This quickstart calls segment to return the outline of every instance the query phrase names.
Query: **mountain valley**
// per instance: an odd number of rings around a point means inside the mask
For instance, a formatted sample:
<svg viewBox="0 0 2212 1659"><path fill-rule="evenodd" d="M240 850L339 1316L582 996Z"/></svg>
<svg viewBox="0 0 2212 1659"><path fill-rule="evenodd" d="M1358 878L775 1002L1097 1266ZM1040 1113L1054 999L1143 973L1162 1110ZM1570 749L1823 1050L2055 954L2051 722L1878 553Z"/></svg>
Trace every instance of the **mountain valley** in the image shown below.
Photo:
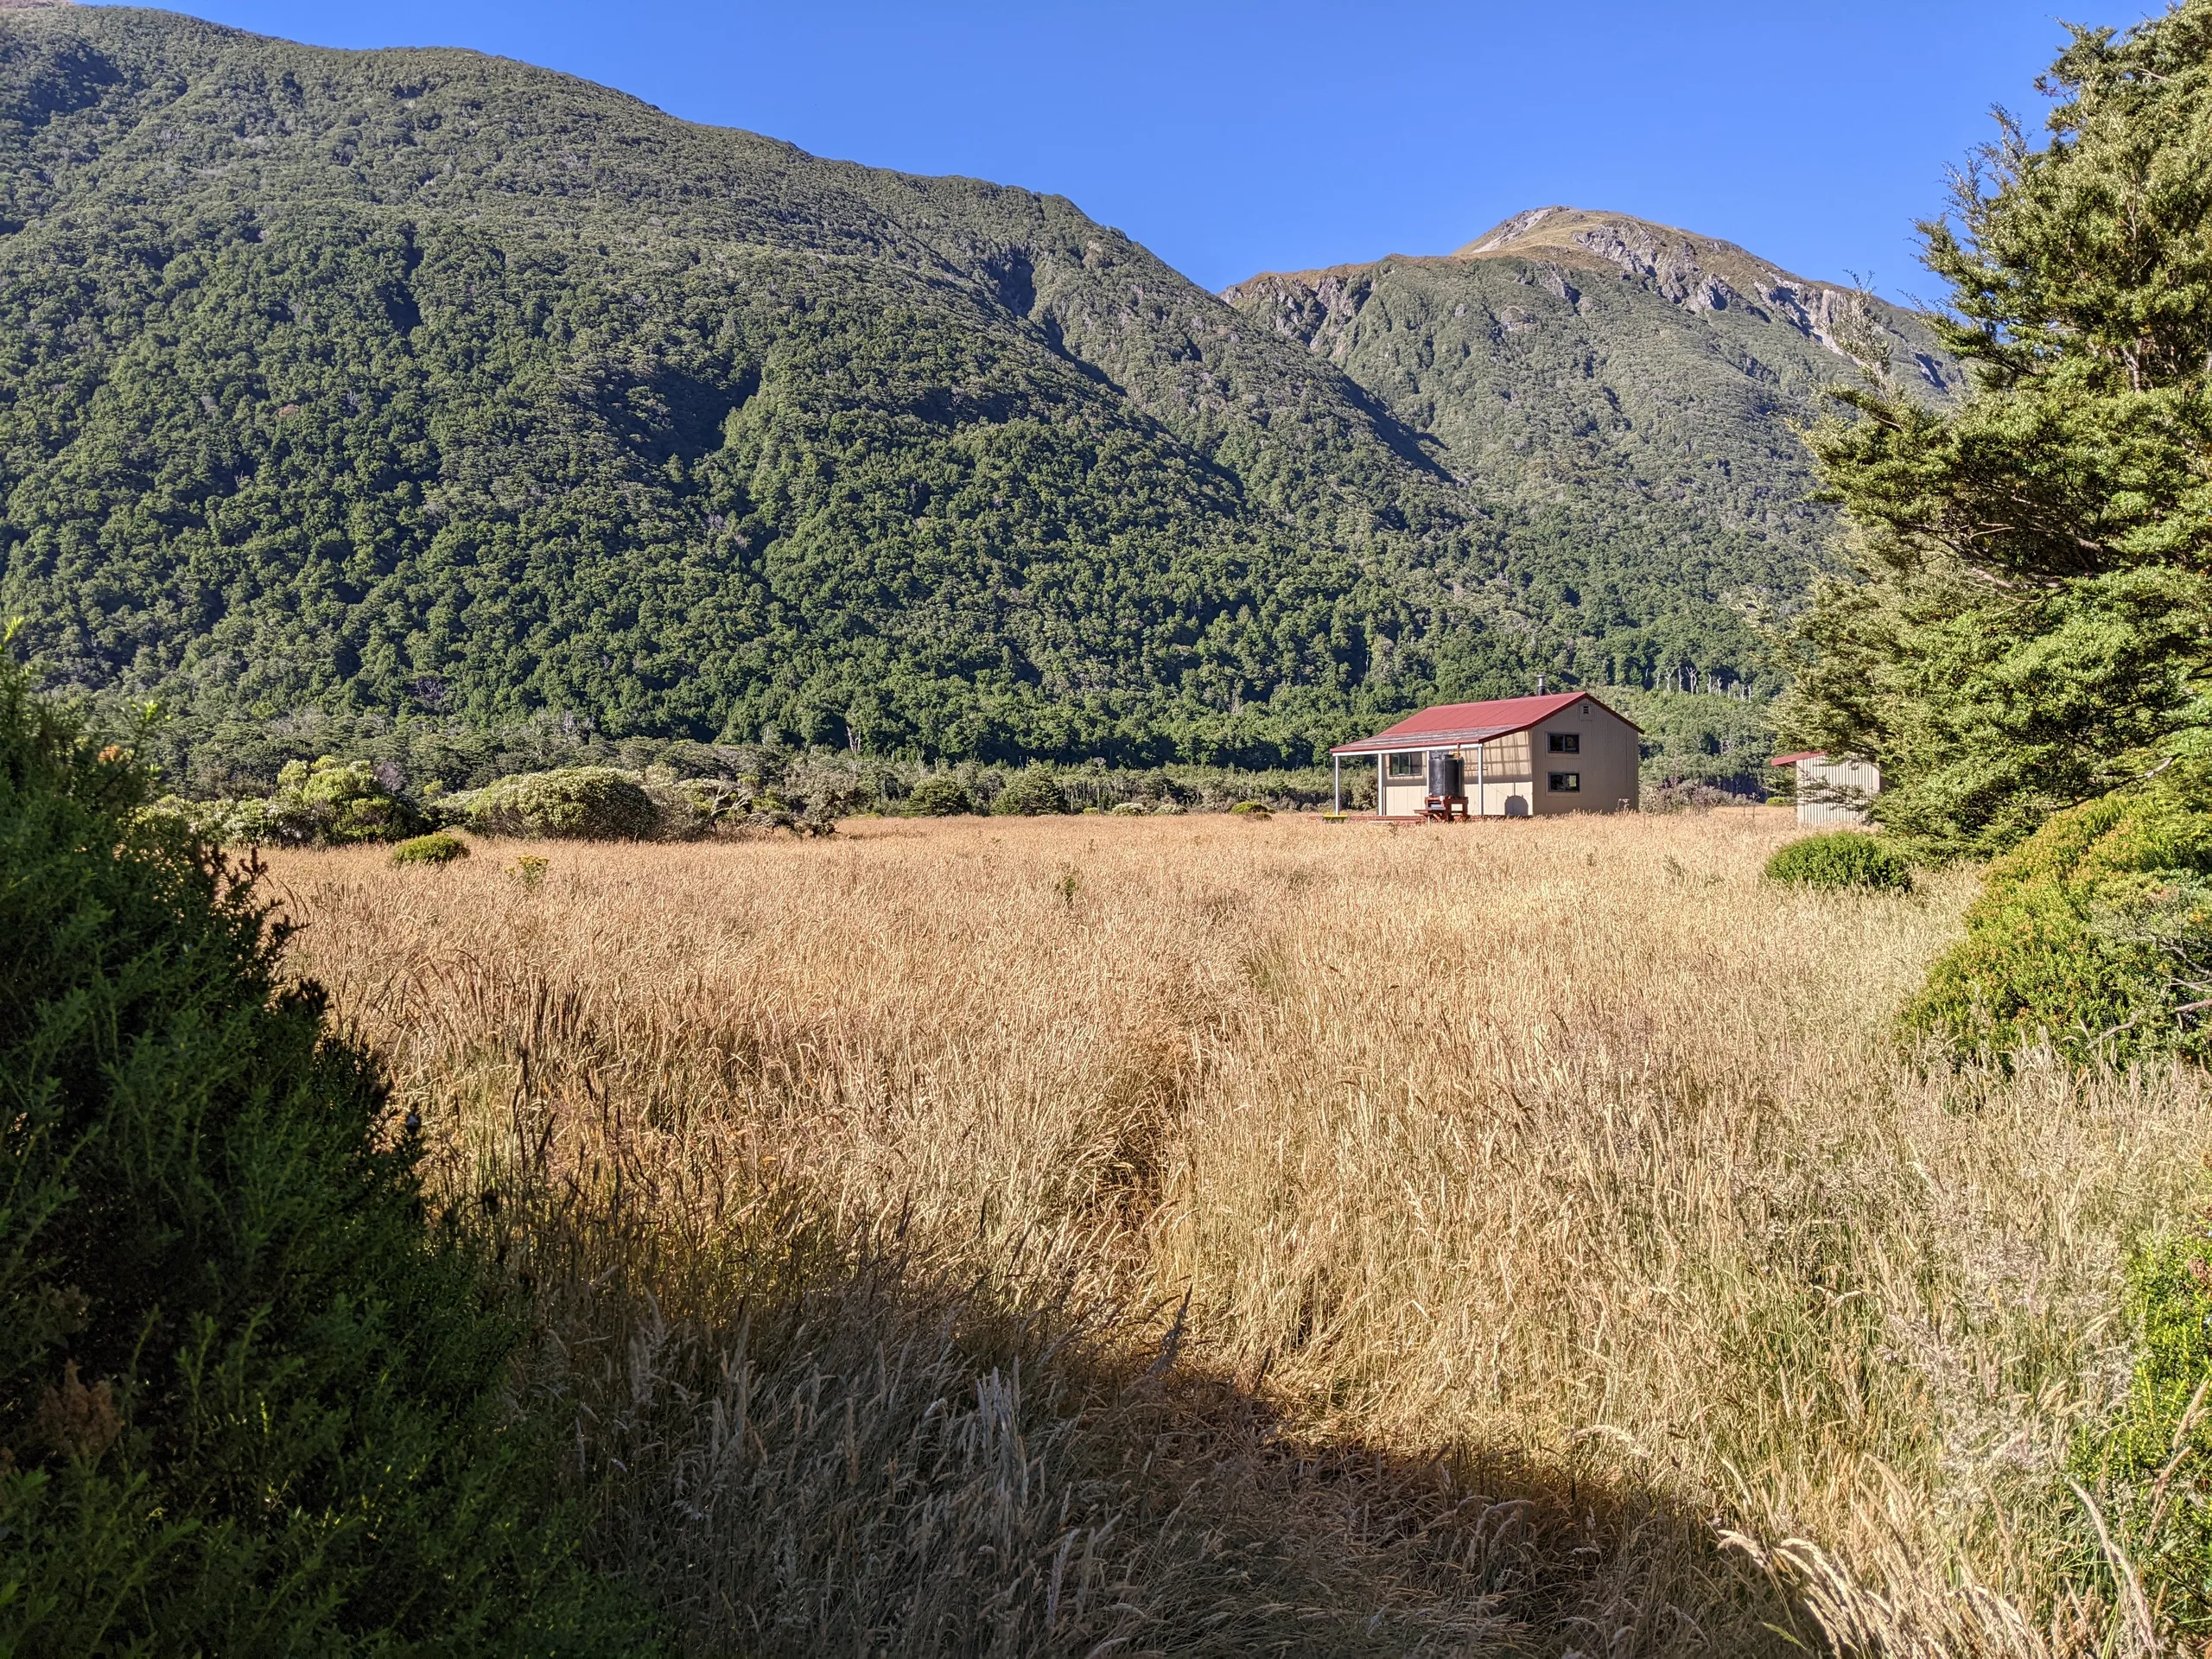
<svg viewBox="0 0 2212 1659"><path fill-rule="evenodd" d="M1425 700L1520 690L1538 672L1599 683L1763 690L1776 683L1762 627L1802 598L1831 528L1793 434L1849 365L1831 346L1844 291L1791 278L1726 245L1567 209L1522 216L1458 255L1249 281L1217 298L1059 197L819 160L769 138L689 124L590 83L457 50L331 52L159 13L99 6L0 14L0 603L48 685L161 702L194 731L303 717L564 721L607 732L789 741L926 756L1301 764L1349 728ZM1909 317L1868 313L1942 397L1957 379Z"/></svg>

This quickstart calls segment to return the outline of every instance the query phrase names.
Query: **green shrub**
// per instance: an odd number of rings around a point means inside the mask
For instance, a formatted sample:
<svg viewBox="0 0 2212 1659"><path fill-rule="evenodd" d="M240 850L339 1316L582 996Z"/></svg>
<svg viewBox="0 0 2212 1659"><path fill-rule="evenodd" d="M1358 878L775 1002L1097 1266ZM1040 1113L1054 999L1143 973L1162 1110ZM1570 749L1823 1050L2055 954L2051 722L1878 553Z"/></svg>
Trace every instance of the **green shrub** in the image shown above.
<svg viewBox="0 0 2212 1659"><path fill-rule="evenodd" d="M171 795L157 799L140 810L144 817L167 824L173 830L214 847L257 846L272 839L268 823L268 802L257 798L191 800Z"/></svg>
<svg viewBox="0 0 2212 1659"><path fill-rule="evenodd" d="M505 1312L489 1263L454 1230L425 1223L417 1137L394 1122L369 1058L326 1024L324 994L281 971L282 934L252 886L196 841L137 810L143 785L127 760L86 741L30 693L22 672L0 665L0 1653L539 1653L588 1640L599 1591L575 1564L575 1529L549 1497L551 1443L506 1407L523 1320Z"/></svg>
<svg viewBox="0 0 2212 1659"><path fill-rule="evenodd" d="M1237 803L1230 807L1230 811L1233 815L1264 817L1271 816L1269 809L1261 801L1247 799Z"/></svg>
<svg viewBox="0 0 2212 1659"><path fill-rule="evenodd" d="M320 846L401 840L421 833L429 826L420 810L384 786L366 760L340 761L326 756L311 763L295 760L280 769L276 791L253 812L238 810L219 817L209 813L198 827L203 838L224 843L271 842Z"/></svg>
<svg viewBox="0 0 2212 1659"><path fill-rule="evenodd" d="M658 802L664 792L681 803L683 810L709 826L742 817L749 804L752 792L741 782L725 777L682 779L659 790L648 782L647 788Z"/></svg>
<svg viewBox="0 0 2212 1659"><path fill-rule="evenodd" d="M647 768L639 784L655 810L652 839L677 842L697 839L711 833L718 823L732 816L741 799L731 781L716 779L677 779L664 768Z"/></svg>
<svg viewBox="0 0 2212 1659"><path fill-rule="evenodd" d="M818 775L803 779L804 804L792 828L804 836L828 836L835 834L838 819L856 814L876 799L873 791L853 779Z"/></svg>
<svg viewBox="0 0 2212 1659"><path fill-rule="evenodd" d="M422 833L429 821L418 807L382 787L366 761L339 763L326 758L311 764L295 760L283 768L277 789L267 798L192 800L168 795L141 809L143 815L214 847L238 847L274 843L300 846L328 846L399 840Z"/></svg>
<svg viewBox="0 0 2212 1659"><path fill-rule="evenodd" d="M1827 888L1866 888L1908 892L1912 885L1910 867L1899 855L1872 835L1863 831L1844 830L1814 836L1787 843L1770 858L1764 870L1768 879L1786 885Z"/></svg>
<svg viewBox="0 0 2212 1659"><path fill-rule="evenodd" d="M1144 803L1137 801L1125 801L1116 804L1109 810L1112 815L1139 816L1147 815L1151 810Z"/></svg>
<svg viewBox="0 0 2212 1659"><path fill-rule="evenodd" d="M658 836L662 814L647 791L630 775L609 767L582 766L503 778L466 798L464 809L468 827L488 835L593 840L649 840Z"/></svg>
<svg viewBox="0 0 2212 1659"><path fill-rule="evenodd" d="M469 856L470 849L460 838L448 832L439 831L410 839L394 846L391 857L395 865L428 864L441 865Z"/></svg>
<svg viewBox="0 0 2212 1659"><path fill-rule="evenodd" d="M2204 1502L2207 1459L2212 1453L2212 1410L2189 1410L2197 1391L2212 1376L2212 1214L2208 1211L2193 1229L2143 1249L2129 1265L2127 1304L2137 1336L2130 1386L2125 1402L2109 1421L2081 1432L2072 1450L2070 1473L2094 1497L2114 1541L2139 1575L2145 1595L2169 1625L2169 1635L2187 1639L2171 1650L2196 1652L2212 1634L2212 1508ZM2095 1580L2105 1576L2104 1551L2085 1526L2079 1547L2079 1577Z"/></svg>
<svg viewBox="0 0 2212 1659"><path fill-rule="evenodd" d="M1966 912L1967 936L1932 967L1926 986L1901 1017L1908 1038L1936 1037L1958 1054L2005 1053L2041 1039L2081 1064L2171 1052L2202 1060L2212 1055L2201 1004L2212 991L2212 815L2176 794L2147 792L2100 800L2056 816L2023 845L1989 866L1983 893Z"/></svg>
<svg viewBox="0 0 2212 1659"><path fill-rule="evenodd" d="M1065 814L1070 805L1062 787L1047 769L1033 766L1014 774L992 804L993 814L1032 816Z"/></svg>

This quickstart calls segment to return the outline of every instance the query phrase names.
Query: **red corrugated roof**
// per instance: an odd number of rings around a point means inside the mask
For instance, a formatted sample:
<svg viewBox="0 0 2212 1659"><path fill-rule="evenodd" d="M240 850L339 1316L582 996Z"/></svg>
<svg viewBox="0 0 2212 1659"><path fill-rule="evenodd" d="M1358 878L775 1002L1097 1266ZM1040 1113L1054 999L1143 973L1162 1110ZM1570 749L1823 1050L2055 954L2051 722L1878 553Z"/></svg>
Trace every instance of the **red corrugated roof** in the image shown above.
<svg viewBox="0 0 2212 1659"><path fill-rule="evenodd" d="M1826 759L1824 751L1798 752L1776 757L1767 764L1777 766L1788 766L1804 760Z"/></svg>
<svg viewBox="0 0 2212 1659"><path fill-rule="evenodd" d="M1437 705L1421 711L1369 738L1334 747L1332 754L1365 753L1483 741L1525 729L1586 699L1636 730L1641 730L1586 690L1549 695Z"/></svg>

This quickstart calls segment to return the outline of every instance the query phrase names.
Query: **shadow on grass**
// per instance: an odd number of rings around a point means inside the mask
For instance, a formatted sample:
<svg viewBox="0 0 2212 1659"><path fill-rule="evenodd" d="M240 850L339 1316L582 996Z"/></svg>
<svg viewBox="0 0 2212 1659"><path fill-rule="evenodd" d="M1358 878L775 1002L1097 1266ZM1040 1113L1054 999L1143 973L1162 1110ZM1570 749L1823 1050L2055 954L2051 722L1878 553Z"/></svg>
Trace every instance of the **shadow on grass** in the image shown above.
<svg viewBox="0 0 2212 1659"><path fill-rule="evenodd" d="M1471 1447L1426 1461L1300 1432L1255 1391L1185 1359L1182 1321L1144 1333L1035 1281L993 1277L905 1237L836 1229L814 1196L773 1187L673 1228L670 1207L570 1176L529 1183L499 1212L506 1259L525 1272L540 1322L530 1395L573 1437L566 1478L593 1514L599 1560L657 1609L681 1652L751 1655L1459 1654L1625 1656L1783 1653L1793 1617L1763 1576L1719 1548L1711 1522L1661 1492Z"/></svg>

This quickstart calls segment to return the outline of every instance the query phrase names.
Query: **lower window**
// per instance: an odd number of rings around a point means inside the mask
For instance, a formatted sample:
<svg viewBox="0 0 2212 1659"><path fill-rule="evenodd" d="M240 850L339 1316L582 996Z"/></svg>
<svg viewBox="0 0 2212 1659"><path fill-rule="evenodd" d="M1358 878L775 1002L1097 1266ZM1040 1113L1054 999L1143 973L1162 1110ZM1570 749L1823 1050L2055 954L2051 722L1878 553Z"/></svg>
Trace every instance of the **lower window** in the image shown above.
<svg viewBox="0 0 2212 1659"><path fill-rule="evenodd" d="M1556 792L1578 792L1580 787L1580 772L1550 772L1548 780L1549 789Z"/></svg>
<svg viewBox="0 0 2212 1659"><path fill-rule="evenodd" d="M1420 753L1392 753L1388 758L1387 776L1395 779L1421 779L1426 777L1426 754Z"/></svg>

